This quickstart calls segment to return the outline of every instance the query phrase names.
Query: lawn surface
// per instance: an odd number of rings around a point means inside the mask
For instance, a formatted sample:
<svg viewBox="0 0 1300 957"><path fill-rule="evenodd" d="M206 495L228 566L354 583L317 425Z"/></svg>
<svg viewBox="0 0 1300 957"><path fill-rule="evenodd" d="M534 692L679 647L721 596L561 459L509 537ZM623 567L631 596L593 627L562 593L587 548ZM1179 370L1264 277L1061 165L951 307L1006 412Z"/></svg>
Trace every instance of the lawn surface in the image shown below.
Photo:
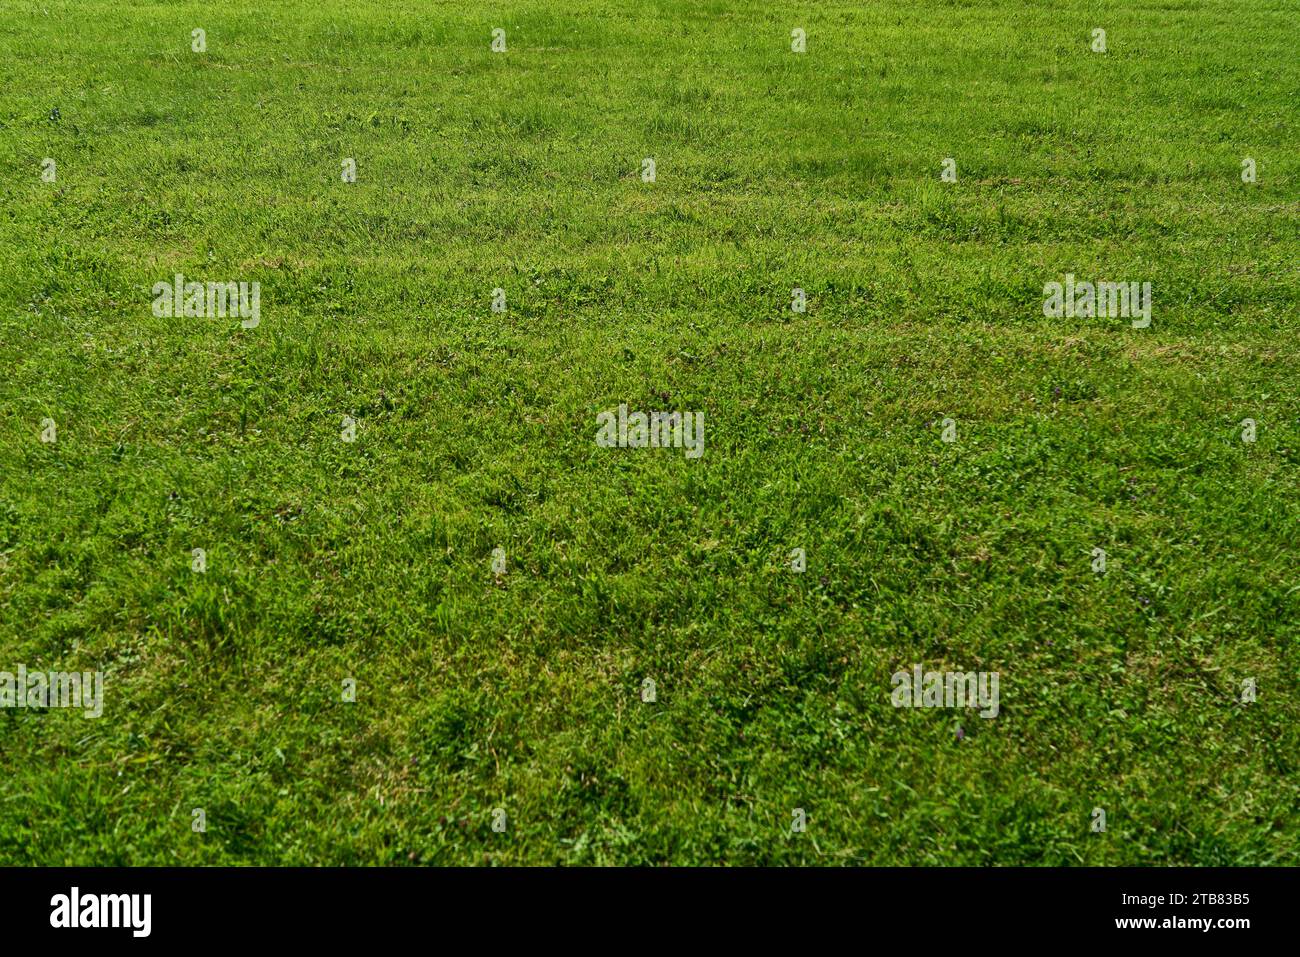
<svg viewBox="0 0 1300 957"><path fill-rule="evenodd" d="M104 714L0 709L0 864L1283 864L1300 855L1300 320L1300 4L1275 0L700 3L233 2L228 3L0 2L0 669L104 671ZM892 707L890 675L912 668L1000 673L1000 714ZM1152 282L1153 322L1044 316L1043 286L1065 277ZM618 407L704 413L705 453L597 446L597 414ZM151 287L179 272L194 280L260 282L262 321L154 316Z"/></svg>

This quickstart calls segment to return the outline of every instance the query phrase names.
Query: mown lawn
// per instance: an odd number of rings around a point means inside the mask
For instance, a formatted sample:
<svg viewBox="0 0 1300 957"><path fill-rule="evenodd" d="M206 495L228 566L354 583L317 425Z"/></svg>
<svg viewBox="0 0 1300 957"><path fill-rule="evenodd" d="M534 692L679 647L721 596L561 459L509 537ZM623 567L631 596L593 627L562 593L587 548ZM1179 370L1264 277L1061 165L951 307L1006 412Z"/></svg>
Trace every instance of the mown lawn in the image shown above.
<svg viewBox="0 0 1300 957"><path fill-rule="evenodd" d="M1280 864L1300 854L1300 343L1300 84L1295 1L738 3L160 2L1 0L0 52L0 669L104 671L104 714L0 709L0 863L15 864ZM890 675L912 667L1000 673L1001 714L892 707ZM598 447L596 415L619 406L705 414L705 453ZM1045 317L1043 286L1065 276L1153 283L1153 321ZM154 316L151 287L179 272L198 281L259 281L262 321Z"/></svg>

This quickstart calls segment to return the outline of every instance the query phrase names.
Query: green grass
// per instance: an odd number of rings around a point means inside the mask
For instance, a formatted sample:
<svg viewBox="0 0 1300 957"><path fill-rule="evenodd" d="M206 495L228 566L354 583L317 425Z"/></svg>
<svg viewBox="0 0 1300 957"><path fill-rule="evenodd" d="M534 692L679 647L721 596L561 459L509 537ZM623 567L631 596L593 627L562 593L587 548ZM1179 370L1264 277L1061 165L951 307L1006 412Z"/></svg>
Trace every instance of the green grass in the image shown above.
<svg viewBox="0 0 1300 957"><path fill-rule="evenodd" d="M625 3L134 3L3 0L0 24L0 668L104 670L104 717L0 709L0 862L14 864L857 864L1282 864L1300 854L1300 364L1300 76L1293 1L1169 2ZM892 708L890 674L912 666L1000 672L1001 715ZM1065 275L1153 282L1154 325L1043 316L1043 285ZM705 454L596 447L596 414L618 406L706 413ZM260 281L262 322L154 317L150 287L179 271L194 279ZM807 549L804 575L785 567L792 548ZM1092 28L1107 29L1108 53L1089 51ZM808 31L807 54L790 52L792 28ZM958 182L939 181L943 157L957 159ZM1109 553L1103 578L1089 568L1094 546ZM808 312L790 311L792 287L808 291ZM493 27L507 30L507 53L490 52ZM957 443L939 441L943 417L957 421ZM194 547L207 550L207 574L189 570ZM340 441L343 415L357 419L356 442ZM494 286L507 292L506 315L489 310ZM1241 182L1242 158L1257 160L1258 182Z"/></svg>

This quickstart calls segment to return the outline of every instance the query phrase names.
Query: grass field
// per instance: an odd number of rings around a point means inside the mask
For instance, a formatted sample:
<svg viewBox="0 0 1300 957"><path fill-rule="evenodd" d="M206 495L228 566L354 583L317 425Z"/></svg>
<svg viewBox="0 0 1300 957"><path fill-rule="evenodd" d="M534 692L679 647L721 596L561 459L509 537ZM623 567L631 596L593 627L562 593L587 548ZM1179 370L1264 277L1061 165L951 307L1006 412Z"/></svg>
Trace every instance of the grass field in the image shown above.
<svg viewBox="0 0 1300 957"><path fill-rule="evenodd" d="M1300 343L1300 4L1273 0L699 3L62 2L1 0L0 52L0 669L103 671L103 716L62 708L0 710L0 864L1286 864L1300 855ZM891 674L923 668L1000 674L1000 713L893 707ZM619 407L704 414L704 453L597 445L597 415ZM1152 322L1044 315L1044 285L1065 278L1151 282ZM260 283L260 320L155 315L153 286L174 277Z"/></svg>

